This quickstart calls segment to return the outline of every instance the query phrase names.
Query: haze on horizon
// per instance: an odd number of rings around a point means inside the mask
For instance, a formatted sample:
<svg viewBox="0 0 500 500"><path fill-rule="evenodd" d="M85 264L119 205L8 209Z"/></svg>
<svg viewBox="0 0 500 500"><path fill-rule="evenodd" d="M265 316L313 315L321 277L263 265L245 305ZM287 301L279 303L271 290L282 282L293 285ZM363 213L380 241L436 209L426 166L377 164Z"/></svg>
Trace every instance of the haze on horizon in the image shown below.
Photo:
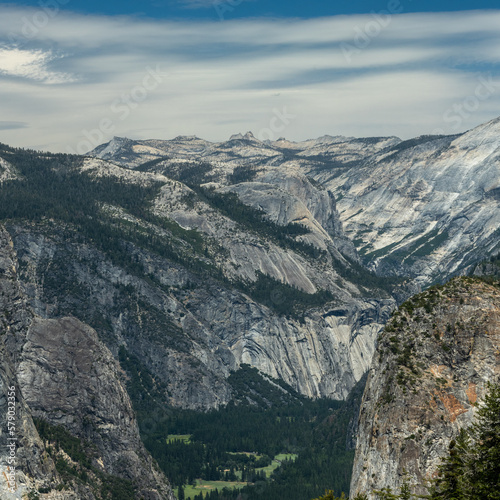
<svg viewBox="0 0 500 500"><path fill-rule="evenodd" d="M296 142L325 135L414 137L422 134L462 132L500 115L500 10L490 9L492 2L457 2L454 10L448 2L422 2L418 13L411 2L396 0L385 2L354 2L350 11L344 3L328 11L321 1L299 7L298 3L269 2L233 0L158 2L146 5L144 12L135 12L138 2L108 2L104 8L93 2L52 0L0 5L0 142L15 146L54 151L83 153L116 135L137 139L168 139L181 135L193 135L219 143L235 133L251 130L257 138L274 140L283 136Z"/></svg>

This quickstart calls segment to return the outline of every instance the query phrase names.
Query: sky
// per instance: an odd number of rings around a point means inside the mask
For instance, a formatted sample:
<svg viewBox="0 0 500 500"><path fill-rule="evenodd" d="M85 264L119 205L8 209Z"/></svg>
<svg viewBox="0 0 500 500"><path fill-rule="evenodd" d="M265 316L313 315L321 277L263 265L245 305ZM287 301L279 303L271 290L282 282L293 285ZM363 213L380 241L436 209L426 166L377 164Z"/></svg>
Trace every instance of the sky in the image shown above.
<svg viewBox="0 0 500 500"><path fill-rule="evenodd" d="M138 139L170 139L180 135L195 135L211 141L223 141L236 133L250 131L260 140L284 138L297 141L328 135L366 136L397 136L405 139L425 134L456 134L500 116L500 12L493 1L361 0L350 1L174 0L129 1L33 0L12 3L0 2L0 143L56 152L86 152L116 136Z"/></svg>

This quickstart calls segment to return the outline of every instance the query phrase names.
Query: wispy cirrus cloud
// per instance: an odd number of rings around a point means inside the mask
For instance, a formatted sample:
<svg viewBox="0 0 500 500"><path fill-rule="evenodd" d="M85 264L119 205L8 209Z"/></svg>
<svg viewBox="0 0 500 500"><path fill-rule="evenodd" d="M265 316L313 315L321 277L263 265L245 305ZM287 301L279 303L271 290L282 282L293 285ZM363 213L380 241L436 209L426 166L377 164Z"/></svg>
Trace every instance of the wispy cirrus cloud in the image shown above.
<svg viewBox="0 0 500 500"><path fill-rule="evenodd" d="M121 136L166 138L181 135L197 135L212 140L222 140L236 132L235 123L244 131L266 128L274 109L286 108L297 117L286 130L287 137L296 140L327 134L417 136L439 128L448 133L458 132L444 115L457 103L461 103L474 92L481 75L491 76L492 90L487 101L481 101L474 111L465 113L461 123L464 130L500 114L500 10L435 14L404 14L391 17L390 22L362 48L354 45L355 35L374 21L371 16L345 16L311 19L260 19L211 22L151 20L142 18L81 15L62 11L19 48L9 43L16 33L22 33L24 19L33 19L33 10L2 6L0 12L0 99L3 120L28 122L31 128L4 130L0 142L65 151L67 145L75 145L83 131L93 132L104 118L110 123L102 137ZM161 75L155 85L147 84L149 70L159 68ZM356 48L348 60L342 49L344 43Z"/></svg>

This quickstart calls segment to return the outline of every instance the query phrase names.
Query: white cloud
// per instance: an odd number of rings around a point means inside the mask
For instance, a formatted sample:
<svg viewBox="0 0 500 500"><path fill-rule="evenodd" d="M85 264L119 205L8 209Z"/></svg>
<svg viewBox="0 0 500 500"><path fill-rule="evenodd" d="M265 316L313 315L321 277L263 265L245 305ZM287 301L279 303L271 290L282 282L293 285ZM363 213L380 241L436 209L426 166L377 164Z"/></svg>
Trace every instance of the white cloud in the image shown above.
<svg viewBox="0 0 500 500"><path fill-rule="evenodd" d="M67 83L75 80L70 74L51 71L48 68L50 62L54 57L51 52L45 52L41 50L23 50L16 48L0 48L0 74L8 76L20 77L41 82L48 84L54 84Z"/></svg>
<svg viewBox="0 0 500 500"><path fill-rule="evenodd" d="M212 140L221 140L238 131L252 130L256 133L268 124L274 109L285 107L298 117L280 134L296 140L327 134L415 136L440 128L449 133L458 132L446 118L450 107L457 106L474 93L480 76L491 74L498 86L472 110L463 112L461 123L464 130L500 114L500 11L435 14L405 14L392 17L388 23L374 30L374 16L345 16L307 20L280 20L262 19L218 22L162 21L123 17L85 16L60 11L36 27L37 10L12 7L0 7L0 71L0 96L3 120L28 122L28 127L2 131L0 142L65 151L67 145L73 148L89 138L107 140L113 135L166 138L181 134L196 135ZM156 80L147 77L149 70L160 68L161 77ZM355 49L347 58L343 48L347 45ZM99 129L103 119L109 125L104 133Z"/></svg>

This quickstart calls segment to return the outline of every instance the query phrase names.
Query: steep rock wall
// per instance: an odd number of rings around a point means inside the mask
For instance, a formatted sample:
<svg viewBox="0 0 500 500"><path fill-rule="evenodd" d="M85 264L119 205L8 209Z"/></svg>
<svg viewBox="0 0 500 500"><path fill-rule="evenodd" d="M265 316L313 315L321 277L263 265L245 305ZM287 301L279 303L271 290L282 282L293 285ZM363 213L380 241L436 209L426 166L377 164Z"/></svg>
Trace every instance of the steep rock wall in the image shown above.
<svg viewBox="0 0 500 500"><path fill-rule="evenodd" d="M153 500L173 500L173 494L166 479L153 462L140 441L137 424L128 395L122 384L119 367L109 351L99 340L94 330L74 318L46 319L36 316L29 307L17 280L17 259L11 237L0 227L0 407L7 410L11 387L15 387L16 401L15 429L18 440L15 452L16 479L14 484L10 481L8 457L4 452L10 435L6 418L2 417L0 440L3 449L0 458L0 497L8 500L41 489L40 498L95 500L92 489L81 483L67 483L64 492L57 488L63 481L34 424L33 417L39 417L53 425L61 425L72 434L94 445L97 453L94 464L104 472L133 482L138 498ZM2 416L6 417L8 411L2 412Z"/></svg>
<svg viewBox="0 0 500 500"><path fill-rule="evenodd" d="M473 419L475 406L485 394L488 382L498 381L500 376L500 288L472 278L457 278L442 287L431 289L403 304L387 325L379 339L379 343L369 375L360 411L358 435L350 494L364 492L374 499L373 490L385 487L399 488L406 473L416 493L426 494L425 483L435 475L441 457L446 455L450 440L458 434L460 428L470 425Z"/></svg>

